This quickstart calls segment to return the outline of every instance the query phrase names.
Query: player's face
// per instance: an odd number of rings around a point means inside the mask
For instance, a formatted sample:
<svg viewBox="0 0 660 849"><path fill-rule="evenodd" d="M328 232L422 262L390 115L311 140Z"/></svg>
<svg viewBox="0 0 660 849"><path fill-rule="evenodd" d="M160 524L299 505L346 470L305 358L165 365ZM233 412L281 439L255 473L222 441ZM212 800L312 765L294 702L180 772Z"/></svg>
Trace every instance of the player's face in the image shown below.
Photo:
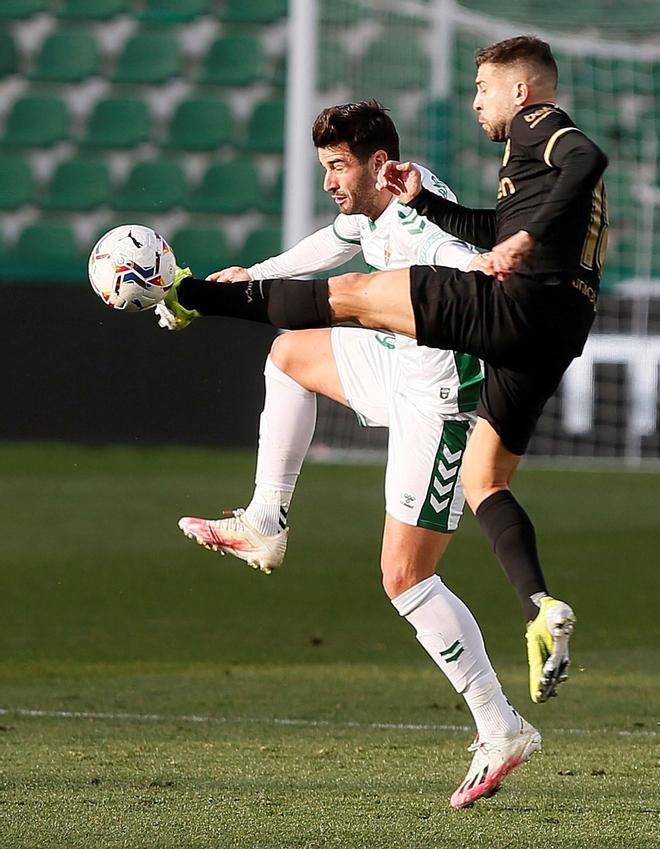
<svg viewBox="0 0 660 849"><path fill-rule="evenodd" d="M505 140L509 132L512 119L520 108L520 90L515 68L509 68L485 63L479 66L476 81L476 93L473 103L473 108L477 112L479 124L491 140L501 142Z"/></svg>
<svg viewBox="0 0 660 849"><path fill-rule="evenodd" d="M338 145L318 149L319 160L325 171L323 186L324 190L331 195L337 206L339 211L345 214L363 214L374 218L382 212L383 204L383 192L376 189L376 178L378 170L384 159L375 154L363 163L353 154L346 142Z"/></svg>

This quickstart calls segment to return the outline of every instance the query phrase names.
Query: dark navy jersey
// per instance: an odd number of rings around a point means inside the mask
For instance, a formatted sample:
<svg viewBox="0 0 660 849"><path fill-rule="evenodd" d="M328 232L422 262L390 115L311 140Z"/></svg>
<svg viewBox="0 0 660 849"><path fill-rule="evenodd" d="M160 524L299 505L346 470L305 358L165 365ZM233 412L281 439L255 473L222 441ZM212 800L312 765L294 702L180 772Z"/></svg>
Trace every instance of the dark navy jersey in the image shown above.
<svg viewBox="0 0 660 849"><path fill-rule="evenodd" d="M537 244L517 273L526 277L559 277L584 280L596 291L607 244L607 203L602 174L608 162L604 153L574 125L567 113L550 103L528 106L515 115L506 141L502 165L500 169L496 209L471 209L460 206L423 190L409 205L453 235L487 250L520 230L525 230L535 237Z"/></svg>
<svg viewBox="0 0 660 849"><path fill-rule="evenodd" d="M607 243L607 199L602 177L593 184L591 162L598 149L580 131L566 112L551 104L536 104L522 110L514 117L506 143L499 178L496 213L496 239L498 243L520 230L525 230L533 235L538 243L528 260L519 268L520 273L551 274L568 272L571 276L584 276L596 283L602 269Z"/></svg>

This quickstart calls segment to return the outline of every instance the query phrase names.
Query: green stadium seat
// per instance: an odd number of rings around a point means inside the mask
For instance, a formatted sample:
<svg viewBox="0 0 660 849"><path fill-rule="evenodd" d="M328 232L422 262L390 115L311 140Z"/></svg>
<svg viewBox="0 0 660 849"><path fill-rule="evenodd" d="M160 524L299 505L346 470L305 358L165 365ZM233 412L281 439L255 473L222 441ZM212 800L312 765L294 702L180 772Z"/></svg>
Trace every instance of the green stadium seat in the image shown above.
<svg viewBox="0 0 660 849"><path fill-rule="evenodd" d="M199 17L208 13L211 0L147 0L146 8L139 13L138 17L142 22L158 24L185 23L192 21Z"/></svg>
<svg viewBox="0 0 660 849"><path fill-rule="evenodd" d="M124 13L128 13L131 8L131 0L64 0L63 6L58 12L59 18L79 20L107 20Z"/></svg>
<svg viewBox="0 0 660 849"><path fill-rule="evenodd" d="M354 25L360 22L368 15L370 11L365 4L351 0L321 0L319 7L319 20L323 23L343 25Z"/></svg>
<svg viewBox="0 0 660 849"><path fill-rule="evenodd" d="M96 148L116 148L127 149L148 141L151 131L151 119L147 103L137 98L108 97L97 102L88 121L83 145Z"/></svg>
<svg viewBox="0 0 660 849"><path fill-rule="evenodd" d="M211 164L205 173L200 184L190 195L186 205L188 209L194 212L235 214L257 208L261 197L261 188L258 170L253 162L244 160Z"/></svg>
<svg viewBox="0 0 660 849"><path fill-rule="evenodd" d="M279 254L282 250L282 233L281 228L275 227L258 228L249 234L239 254L238 264L242 266L246 267L270 257Z"/></svg>
<svg viewBox="0 0 660 849"><path fill-rule="evenodd" d="M356 76L360 86L366 92L373 91L375 96L380 95L386 97L389 90L400 90L407 89L418 90L426 87L431 71L430 62L419 39L403 33L396 33L390 38L382 38L371 42L363 54Z"/></svg>
<svg viewBox="0 0 660 849"><path fill-rule="evenodd" d="M285 111L284 101L280 99L259 102L256 106L249 120L246 140L244 146L248 150L263 153L282 153L284 148L284 133Z"/></svg>
<svg viewBox="0 0 660 849"><path fill-rule="evenodd" d="M0 4L0 19L10 20L15 19L25 19L39 13L49 11L49 0L3 0Z"/></svg>
<svg viewBox="0 0 660 849"><path fill-rule="evenodd" d="M60 97L38 96L26 96L15 101L8 116L3 142L7 146L24 146L49 147L66 139L69 131L69 117L66 103Z"/></svg>
<svg viewBox="0 0 660 849"><path fill-rule="evenodd" d="M280 216L283 210L284 172L281 170L278 174L273 184L261 196L258 206L260 211L267 215Z"/></svg>
<svg viewBox="0 0 660 849"><path fill-rule="evenodd" d="M250 85L262 79L264 71L264 63L261 42L258 38L247 35L238 35L220 38L213 42L205 58L203 67L199 80L201 84L225 86L243 86Z"/></svg>
<svg viewBox="0 0 660 849"><path fill-rule="evenodd" d="M99 52L95 38L89 33L79 30L59 30L47 37L40 50L30 76L33 80L64 82L78 82L98 73L99 63Z"/></svg>
<svg viewBox="0 0 660 849"><path fill-rule="evenodd" d="M111 177L108 165L104 160L90 157L76 157L60 163L51 178L47 193L41 204L44 209L49 210L84 211L93 210L108 203L112 187Z"/></svg>
<svg viewBox="0 0 660 849"><path fill-rule="evenodd" d="M217 228L196 226L187 226L180 229L175 233L170 241L180 267L190 266L197 276L205 276L210 272L219 270L233 264L227 245L226 238L223 232Z"/></svg>
<svg viewBox="0 0 660 849"><path fill-rule="evenodd" d="M210 151L230 142L233 135L233 117L229 104L223 100L207 98L196 98L180 102L172 118L164 144L168 147L187 151Z"/></svg>
<svg viewBox="0 0 660 849"><path fill-rule="evenodd" d="M346 72L347 60L343 43L337 39L323 38L319 42L317 72L319 89L323 91L333 86L344 82L346 78Z"/></svg>
<svg viewBox="0 0 660 849"><path fill-rule="evenodd" d="M186 193L186 180L184 171L178 163L169 159L156 159L137 163L130 172L124 184L117 191L111 199L111 205L115 210L122 211L137 210L145 212L163 212L183 204Z"/></svg>
<svg viewBox="0 0 660 849"><path fill-rule="evenodd" d="M29 282L80 282L86 279L86 258L77 247L72 229L66 224L54 221L39 221L24 228L15 245L4 252L2 262L1 274L4 279Z"/></svg>
<svg viewBox="0 0 660 849"><path fill-rule="evenodd" d="M287 13L288 0L229 0L222 15L223 21L234 23L263 24L269 24L285 17Z"/></svg>
<svg viewBox="0 0 660 849"><path fill-rule="evenodd" d="M11 75L17 72L18 66L16 46L12 36L10 32L5 30L0 30L0 77Z"/></svg>
<svg viewBox="0 0 660 849"><path fill-rule="evenodd" d="M34 182L30 165L27 159L15 154L0 154L0 210L6 211L15 210L32 201L34 194Z"/></svg>
<svg viewBox="0 0 660 849"><path fill-rule="evenodd" d="M115 83L146 84L152 85L165 82L182 74L182 57L178 39L168 32L141 32L131 37L126 43L118 59L112 79Z"/></svg>

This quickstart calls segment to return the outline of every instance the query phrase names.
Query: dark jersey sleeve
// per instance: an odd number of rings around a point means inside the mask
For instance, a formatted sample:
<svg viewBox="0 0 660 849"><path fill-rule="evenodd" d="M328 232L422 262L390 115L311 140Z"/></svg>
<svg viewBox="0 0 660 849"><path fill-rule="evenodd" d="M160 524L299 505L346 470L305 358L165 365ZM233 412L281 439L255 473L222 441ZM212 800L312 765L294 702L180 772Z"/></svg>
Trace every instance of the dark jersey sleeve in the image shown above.
<svg viewBox="0 0 660 849"><path fill-rule="evenodd" d="M422 187L421 192L411 201L406 204L437 225L446 232L462 240L479 248L490 250L496 242L496 225L495 210L483 209L473 209L461 206Z"/></svg>
<svg viewBox="0 0 660 849"><path fill-rule="evenodd" d="M536 210L524 228L540 242L544 242L553 229L562 221L577 197L590 194L598 182L607 165L607 158L600 148L575 127L567 114L558 109L552 111L535 126L533 121L528 127L517 118L512 125L512 139L525 147L530 158L542 163L558 172L558 176L549 192L543 196Z"/></svg>

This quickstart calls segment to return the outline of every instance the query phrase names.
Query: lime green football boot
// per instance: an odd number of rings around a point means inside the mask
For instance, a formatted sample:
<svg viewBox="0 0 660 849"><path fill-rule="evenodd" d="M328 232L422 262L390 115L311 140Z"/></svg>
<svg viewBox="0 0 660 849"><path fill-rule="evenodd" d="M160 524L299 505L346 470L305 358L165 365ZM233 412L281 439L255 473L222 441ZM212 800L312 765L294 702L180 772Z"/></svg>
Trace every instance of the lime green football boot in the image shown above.
<svg viewBox="0 0 660 849"><path fill-rule="evenodd" d="M530 681L530 698L535 703L540 703L557 694L557 686L568 678L569 654L569 641L573 631L576 619L572 609L566 603L546 596L541 600L539 613L533 621L528 624L526 634Z"/></svg>
<svg viewBox="0 0 660 849"><path fill-rule="evenodd" d="M181 268L177 267L173 283L167 291L164 299L156 308L160 326L170 330L179 330L184 329L194 320L202 315L196 310L190 310L183 307L178 300L178 288L184 279L193 276L190 268Z"/></svg>

